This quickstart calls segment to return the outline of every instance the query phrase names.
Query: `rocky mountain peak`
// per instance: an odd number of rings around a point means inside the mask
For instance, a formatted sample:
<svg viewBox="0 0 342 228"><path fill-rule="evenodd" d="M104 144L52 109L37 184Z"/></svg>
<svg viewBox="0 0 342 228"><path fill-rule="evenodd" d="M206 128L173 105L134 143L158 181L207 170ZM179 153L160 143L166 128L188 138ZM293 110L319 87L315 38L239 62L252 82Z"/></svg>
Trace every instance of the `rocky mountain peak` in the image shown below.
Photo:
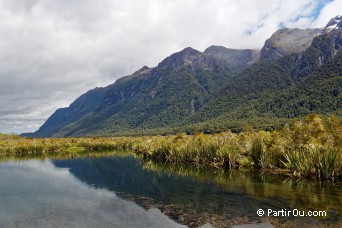
<svg viewBox="0 0 342 228"><path fill-rule="evenodd" d="M272 34L270 38L266 40L265 44L260 53L261 59L265 59L272 60L277 59L289 54L297 53L301 53L307 49L311 44L313 40L316 36L327 34L331 32L336 33L334 32L338 31L342 29L342 15L338 15L331 19L328 23L324 28L310 28L306 29L292 28L284 28L279 30Z"/></svg>
<svg viewBox="0 0 342 228"><path fill-rule="evenodd" d="M309 29L289 28L284 28L279 30L272 34L270 38L266 40L265 44L261 51L260 55L261 59L265 59L270 60L278 59L287 55L295 53L300 53L306 50L310 46L312 41L322 30L318 28L314 29L308 28Z"/></svg>
<svg viewBox="0 0 342 228"><path fill-rule="evenodd" d="M133 75L138 75L146 73L150 71L152 69L146 66L143 66L142 68L133 73Z"/></svg>
<svg viewBox="0 0 342 228"><path fill-rule="evenodd" d="M325 28L332 29L342 29L342 15L339 15L331 19L328 23Z"/></svg>
<svg viewBox="0 0 342 228"><path fill-rule="evenodd" d="M165 59L160 63L158 65L159 68L169 67L170 68L175 68L185 66L191 66L200 65L211 68L210 65L212 65L214 61L215 63L215 58L214 58L194 49L190 47L187 47L181 51L173 54Z"/></svg>
<svg viewBox="0 0 342 228"><path fill-rule="evenodd" d="M234 71L240 71L248 67L259 60L260 54L260 50L246 49L236 49L226 48L222 46L213 46L215 45L208 47L203 53L211 55L218 59L225 61L229 69L233 70Z"/></svg>
<svg viewBox="0 0 342 228"><path fill-rule="evenodd" d="M185 48L181 51L177 53L179 53L183 55L189 56L194 55L200 54L202 52L198 52L200 51L194 49L190 47L187 47Z"/></svg>

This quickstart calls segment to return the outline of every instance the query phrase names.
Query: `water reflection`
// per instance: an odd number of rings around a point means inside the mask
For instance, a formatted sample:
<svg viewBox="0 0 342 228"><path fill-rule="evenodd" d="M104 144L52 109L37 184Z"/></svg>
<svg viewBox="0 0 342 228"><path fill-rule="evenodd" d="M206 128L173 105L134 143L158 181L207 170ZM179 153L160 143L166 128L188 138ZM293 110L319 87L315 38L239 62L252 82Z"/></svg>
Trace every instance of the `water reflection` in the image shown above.
<svg viewBox="0 0 342 228"><path fill-rule="evenodd" d="M264 221L256 215L257 209L261 208L277 210L285 209L316 210L326 210L328 214L332 213L334 216L319 218L317 222L336 222L342 212L342 195L341 186L328 186L328 183L323 186L311 181L299 181L285 176L236 171L231 172L189 165L174 165L149 162L143 163L131 156L126 157L115 157L92 159L87 158L65 161L55 161L54 163L57 167L70 168L70 172L85 183L100 189L106 189L116 192L121 195L139 196L154 200L154 204L161 205L175 205L184 212L199 217L204 214L217 215L220 220L232 220L243 217L245 221ZM303 220L317 220L317 219L307 218ZM280 218L287 220L295 218ZM172 211L169 215L173 216Z"/></svg>
<svg viewBox="0 0 342 228"><path fill-rule="evenodd" d="M180 226L155 209L147 211L133 203L117 197L115 193L104 190L96 190L85 185L77 179L70 173L68 168L56 168L54 164L48 160L41 161L33 160L21 162L8 162L0 164L0 227L166 227L176 227Z"/></svg>
<svg viewBox="0 0 342 228"><path fill-rule="evenodd" d="M244 192L255 199L261 202L267 201L273 206L281 208L295 208L303 210L323 210L337 212L342 215L342 186L340 183L328 182L321 183L310 180L300 179L284 175L265 173L246 171L239 171L233 170L229 172L222 170L213 169L191 165L176 165L156 163L150 161L144 163L144 168L158 172L171 172L183 176L193 176L200 180L209 180L221 186L225 186L227 190Z"/></svg>
<svg viewBox="0 0 342 228"><path fill-rule="evenodd" d="M0 204L7 206L0 209L0 225L15 224L35 224L59 224L72 226L89 224L102 227L109 226L113 227L118 226L160 226L164 227L177 225L159 214L154 210L146 211L135 204L145 208L158 207L171 218L193 227L209 222L214 225L221 226L250 222L261 222L270 221L277 226L285 223L290 227L304 224L317 225L341 225L340 215L342 214L342 189L341 185L329 182L321 184L311 181L298 180L287 176L274 175L237 171L226 172L222 170L200 167L193 165L174 165L149 162L143 162L126 153L119 153L118 155L108 154L105 158L100 155L75 158L71 159L43 160L44 161L31 160L19 163L9 162L0 164ZM256 212L259 208L276 210L296 208L302 210L326 210L330 216L321 218L297 218L289 217L278 218L257 217ZM134 202L128 202L120 198L128 199Z"/></svg>

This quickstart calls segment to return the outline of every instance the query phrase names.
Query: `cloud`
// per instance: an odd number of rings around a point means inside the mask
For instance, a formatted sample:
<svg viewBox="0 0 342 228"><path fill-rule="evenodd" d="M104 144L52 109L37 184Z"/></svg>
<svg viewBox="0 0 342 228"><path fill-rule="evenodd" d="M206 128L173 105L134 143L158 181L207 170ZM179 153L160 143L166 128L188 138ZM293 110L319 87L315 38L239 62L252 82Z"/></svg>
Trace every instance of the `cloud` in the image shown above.
<svg viewBox="0 0 342 228"><path fill-rule="evenodd" d="M341 13L342 5L342 1L335 0L335 1L330 2L326 3L326 4L322 10L321 10L319 15L312 25L315 27L324 27L331 18L336 16L338 15L342 15Z"/></svg>
<svg viewBox="0 0 342 228"><path fill-rule="evenodd" d="M0 0L0 132L17 132L34 131L58 108L67 106L80 95L88 90L97 86L103 86L113 83L117 78L131 73L144 65L155 66L164 58L177 51L189 46L202 51L210 45L221 45L232 48L261 48L265 40L281 26L292 27L311 27L315 25L323 26L341 7L341 1L334 1L322 6L322 1L314 0L261 0L257 1L241 0L215 0L211 1L199 0L174 0L170 1L150 0L143 1L137 0L120 1L116 0L104 0L100 3L89 0L55 0ZM312 15L316 10L317 20ZM321 14L317 13L317 9L322 10Z"/></svg>

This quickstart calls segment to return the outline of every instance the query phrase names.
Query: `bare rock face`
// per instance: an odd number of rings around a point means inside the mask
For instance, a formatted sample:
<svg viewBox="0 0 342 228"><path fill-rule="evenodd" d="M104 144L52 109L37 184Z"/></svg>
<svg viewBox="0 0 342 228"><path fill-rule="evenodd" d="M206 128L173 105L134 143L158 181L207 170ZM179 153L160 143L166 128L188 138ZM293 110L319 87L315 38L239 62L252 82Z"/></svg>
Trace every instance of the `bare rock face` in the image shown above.
<svg viewBox="0 0 342 228"><path fill-rule="evenodd" d="M340 37L340 33L342 29L342 16L340 15L331 19L328 23L324 28L317 28L313 29L309 28L308 29L290 28L284 28L279 30L273 34L270 38L265 41L265 44L260 53L260 58L263 60L271 60L278 59L287 55L295 53L301 53L305 51L311 44L314 38L320 35L327 34L331 34L333 43L336 43L336 50L339 50L340 42L339 44Z"/></svg>
<svg viewBox="0 0 342 228"><path fill-rule="evenodd" d="M331 29L342 29L342 15L338 15L340 16L337 16L331 19L326 26L326 28Z"/></svg>
<svg viewBox="0 0 342 228"><path fill-rule="evenodd" d="M204 53L207 54L211 55L218 59L220 59L226 62L229 68L230 69L234 71L240 71L245 69L251 65L259 60L260 54L260 50L246 49L234 49L226 48L222 46L211 46L205 50Z"/></svg>
<svg viewBox="0 0 342 228"><path fill-rule="evenodd" d="M324 33L329 37L332 45L332 53L334 56L336 55L338 51L342 49L342 15L334 17L330 20L324 29Z"/></svg>
<svg viewBox="0 0 342 228"><path fill-rule="evenodd" d="M187 47L181 51L173 54L165 59L160 63L159 62L158 67L163 69L168 68L177 68L185 66L200 67L207 69L213 69L215 68L219 65L217 64L221 64L225 65L225 63L220 61L212 56L198 51L190 47Z"/></svg>
<svg viewBox="0 0 342 228"><path fill-rule="evenodd" d="M310 46L313 39L320 33L321 29L313 29L283 28L274 33L270 38L266 40L265 44L261 51L260 56L262 60L271 60L278 59L287 55L295 53L299 53L303 52Z"/></svg>

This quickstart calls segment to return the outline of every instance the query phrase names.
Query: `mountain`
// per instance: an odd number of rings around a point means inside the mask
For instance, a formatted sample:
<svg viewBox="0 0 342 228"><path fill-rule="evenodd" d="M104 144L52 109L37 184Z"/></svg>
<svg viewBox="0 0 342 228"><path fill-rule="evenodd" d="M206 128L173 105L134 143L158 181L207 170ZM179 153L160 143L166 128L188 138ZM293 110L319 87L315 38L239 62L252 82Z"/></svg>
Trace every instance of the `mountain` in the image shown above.
<svg viewBox="0 0 342 228"><path fill-rule="evenodd" d="M283 28L274 33L270 38L266 40L265 44L260 53L260 58L264 60L273 60L278 59L290 54L296 53L300 53L306 50L310 46L312 41L321 31L321 29L315 29Z"/></svg>
<svg viewBox="0 0 342 228"><path fill-rule="evenodd" d="M131 75L122 78L118 80L113 84L105 88L99 88L90 91L83 95L67 108L56 111L34 135L43 137L95 134L111 133L124 130L167 127L171 125L177 126L190 115L192 115L204 104L211 94L231 79L233 74L225 62L191 48L185 48L185 49L166 58L154 68L144 67Z"/></svg>
<svg viewBox="0 0 342 228"><path fill-rule="evenodd" d="M341 29L342 27L342 15L338 15L340 16L337 16L331 19L328 23L325 28L328 29Z"/></svg>
<svg viewBox="0 0 342 228"><path fill-rule="evenodd" d="M215 132L229 129L239 131L247 126L266 129L276 128L287 122L288 118L299 117L312 113L342 115L342 71L341 58L342 36L341 15L330 20L326 27L317 29L280 29L271 36L260 51L248 49L243 50L231 49L220 46L212 46L201 52L191 48L187 48L166 58L154 68L143 67L131 75L119 79L113 84L103 88L95 88L82 95L67 108L58 109L42 126L37 132L25 136L42 137L58 137L88 135L159 134L181 132L192 133L196 131Z"/></svg>
<svg viewBox="0 0 342 228"><path fill-rule="evenodd" d="M241 130L245 126L250 125L257 127L273 127L286 122L288 118L300 117L310 113L333 114L341 114L342 104L342 68L341 61L342 55L341 51L342 47L342 32L341 28L330 29L328 27L321 29L322 33L314 38L309 47L303 52L290 54L272 61L261 61L239 74L230 81L230 83L221 89L211 97L210 101L204 106L193 116L189 120L189 122L196 123L202 123L200 129L212 129L212 131L218 131L224 128L236 128Z"/></svg>
<svg viewBox="0 0 342 228"><path fill-rule="evenodd" d="M279 30L273 34L270 38L266 40L265 44L260 53L260 58L263 60L273 60L281 58L287 55L296 53L298 54L304 52L311 44L314 38L325 33L327 33L332 30L337 29L337 30L342 28L342 16L337 16L332 18L324 28L307 29L291 28L284 28Z"/></svg>
<svg viewBox="0 0 342 228"><path fill-rule="evenodd" d="M258 61L260 57L260 50L246 49L233 49L227 48L220 46L211 46L205 50L204 53L211 55L218 59L220 59L226 62L229 68L234 71L239 71L243 70L247 68Z"/></svg>
<svg viewBox="0 0 342 228"><path fill-rule="evenodd" d="M56 132L63 127L68 124L78 120L84 116L92 112L103 95L109 88L107 87L105 88L96 88L85 93L78 98L67 108L63 108L56 110L54 114L50 117L47 120L35 134L36 137L50 137Z"/></svg>

